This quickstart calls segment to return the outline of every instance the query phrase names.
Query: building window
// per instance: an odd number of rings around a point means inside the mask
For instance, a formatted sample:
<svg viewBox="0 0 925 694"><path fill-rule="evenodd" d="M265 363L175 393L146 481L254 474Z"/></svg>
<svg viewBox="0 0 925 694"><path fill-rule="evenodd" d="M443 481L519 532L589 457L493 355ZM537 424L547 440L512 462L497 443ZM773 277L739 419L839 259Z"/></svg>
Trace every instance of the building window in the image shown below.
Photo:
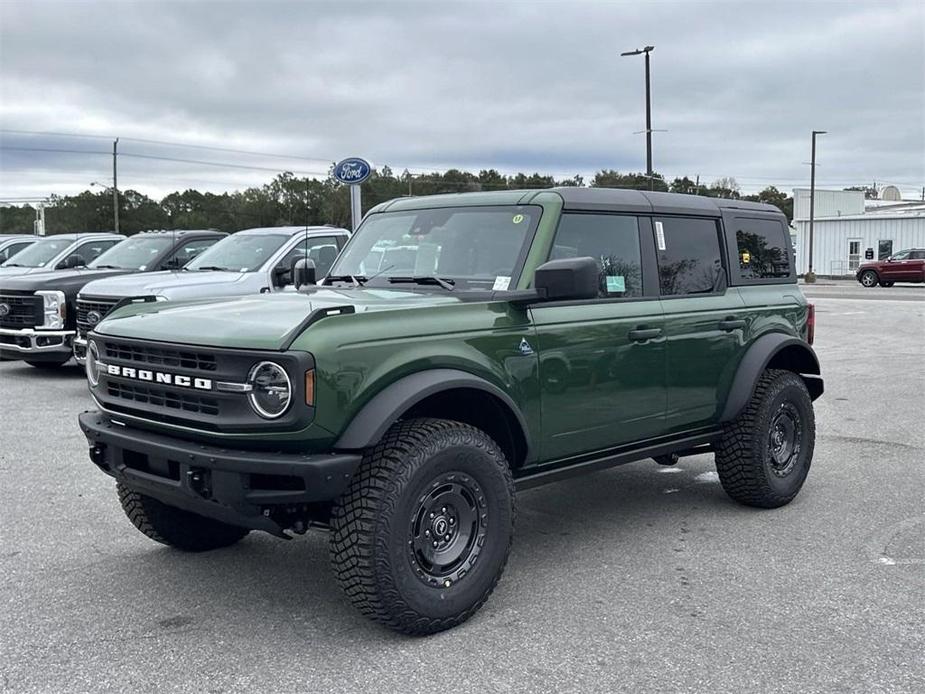
<svg viewBox="0 0 925 694"><path fill-rule="evenodd" d="M889 257L892 253L893 244L892 240L878 240L878 259L883 260Z"/></svg>

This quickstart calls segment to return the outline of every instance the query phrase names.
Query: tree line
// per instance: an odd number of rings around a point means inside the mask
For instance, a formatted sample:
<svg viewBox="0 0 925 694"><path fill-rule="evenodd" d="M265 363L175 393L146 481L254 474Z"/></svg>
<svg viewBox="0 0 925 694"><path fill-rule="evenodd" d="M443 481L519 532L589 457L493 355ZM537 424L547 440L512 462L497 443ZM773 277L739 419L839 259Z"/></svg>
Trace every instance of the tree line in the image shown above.
<svg viewBox="0 0 925 694"><path fill-rule="evenodd" d="M285 171L265 185L219 194L188 189L171 193L158 201L134 190L119 191L120 231L127 234L150 229L215 229L230 232L246 228L285 225L316 225L327 224L350 227L349 189L331 176L325 179L301 178ZM649 190L649 179L645 174L600 170L587 183L581 175L563 179L538 173L505 175L493 169L482 170L478 174L454 169L441 173L413 174L407 171L397 175L389 167L383 167L361 185L364 212L377 204L397 197L511 189L539 189L557 186L582 186ZM46 234L80 231L109 230L113 228L113 200L110 192L88 190L76 195L63 196L53 195L45 206ZM722 178L707 186L685 176L668 182L661 174L655 174L652 183L653 190L758 201L776 205L792 220L793 199L772 185L754 195L742 195L734 178ZM33 206L0 206L0 233L31 232L36 213Z"/></svg>

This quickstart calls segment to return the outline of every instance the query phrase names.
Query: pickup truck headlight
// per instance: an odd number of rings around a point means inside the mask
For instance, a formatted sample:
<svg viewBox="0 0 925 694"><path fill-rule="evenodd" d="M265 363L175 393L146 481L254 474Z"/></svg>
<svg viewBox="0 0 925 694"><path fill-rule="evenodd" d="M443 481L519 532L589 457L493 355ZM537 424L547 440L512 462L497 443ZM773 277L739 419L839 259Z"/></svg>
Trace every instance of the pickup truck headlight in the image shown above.
<svg viewBox="0 0 925 694"><path fill-rule="evenodd" d="M86 352L85 365L86 374L91 387L97 386L99 382L99 377L101 370L101 365L99 359L99 353L97 345L95 341L89 341Z"/></svg>
<svg viewBox="0 0 925 694"><path fill-rule="evenodd" d="M292 397L292 389L289 377L284 368L274 362L265 361L257 364L251 369L246 383L252 387L247 397L254 411L263 418L274 419L283 415L290 405Z"/></svg>
<svg viewBox="0 0 925 694"><path fill-rule="evenodd" d="M66 301L64 293L60 291L38 291L34 293L43 299L43 323L37 327L48 329L63 329L65 325L66 305Z"/></svg>

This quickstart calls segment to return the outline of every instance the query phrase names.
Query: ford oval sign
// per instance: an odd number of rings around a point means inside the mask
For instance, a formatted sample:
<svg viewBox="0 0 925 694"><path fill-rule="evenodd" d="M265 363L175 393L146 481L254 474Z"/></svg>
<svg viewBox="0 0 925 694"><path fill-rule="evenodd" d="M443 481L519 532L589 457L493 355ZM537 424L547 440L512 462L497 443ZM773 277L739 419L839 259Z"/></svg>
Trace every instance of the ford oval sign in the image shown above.
<svg viewBox="0 0 925 694"><path fill-rule="evenodd" d="M366 180L372 174L372 167L368 162L360 158L348 158L338 162L334 168L333 174L336 180L346 184L355 185L359 184Z"/></svg>

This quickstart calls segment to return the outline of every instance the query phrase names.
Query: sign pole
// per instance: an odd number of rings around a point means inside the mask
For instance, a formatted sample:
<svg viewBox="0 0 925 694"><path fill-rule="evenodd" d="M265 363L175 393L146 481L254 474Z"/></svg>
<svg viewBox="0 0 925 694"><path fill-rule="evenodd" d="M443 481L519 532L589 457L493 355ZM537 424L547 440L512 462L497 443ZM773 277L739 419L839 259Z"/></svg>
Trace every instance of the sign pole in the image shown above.
<svg viewBox="0 0 925 694"><path fill-rule="evenodd" d="M362 219L361 189L361 185L350 185L351 226L351 231L355 232Z"/></svg>

